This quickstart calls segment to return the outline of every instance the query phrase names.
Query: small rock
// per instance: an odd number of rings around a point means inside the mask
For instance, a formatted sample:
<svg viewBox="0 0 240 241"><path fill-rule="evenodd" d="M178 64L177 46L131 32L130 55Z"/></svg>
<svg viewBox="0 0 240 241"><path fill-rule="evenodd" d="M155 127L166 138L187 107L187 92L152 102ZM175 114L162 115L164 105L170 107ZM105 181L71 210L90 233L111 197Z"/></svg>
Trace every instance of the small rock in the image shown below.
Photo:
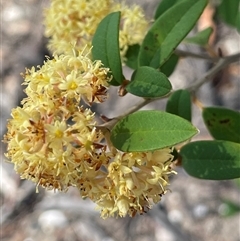
<svg viewBox="0 0 240 241"><path fill-rule="evenodd" d="M68 222L66 217L63 212L62 212L58 210L48 210L50 211L46 211L41 214L38 219L38 222L44 233L51 233L57 228L62 228L66 226Z"/></svg>

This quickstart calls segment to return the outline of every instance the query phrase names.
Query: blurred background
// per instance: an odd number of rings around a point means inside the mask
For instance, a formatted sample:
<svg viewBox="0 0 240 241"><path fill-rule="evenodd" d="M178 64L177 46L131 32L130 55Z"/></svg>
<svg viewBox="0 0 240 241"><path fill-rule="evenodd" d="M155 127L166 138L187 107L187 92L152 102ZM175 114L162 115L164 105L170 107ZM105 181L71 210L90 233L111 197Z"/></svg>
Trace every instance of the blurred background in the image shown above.
<svg viewBox="0 0 240 241"><path fill-rule="evenodd" d="M13 165L7 161L3 154L7 146L1 142L0 156L1 160L0 167L0 240L5 241L160 241L240 241L239 227L240 223L240 216L237 204L240 200L240 180L220 181L213 181L199 180L187 175L181 168L177 168L178 175L172 176L170 190L159 204L155 206L146 214L132 218L101 219L99 213L94 209L95 205L90 201L81 199L77 190L70 188L66 194L52 191L46 191L40 188L38 194L34 184L29 181L21 180L13 169ZM46 47L47 39L43 38L42 11L50 2L46 0L10 0L1 2L1 43L0 54L1 58L0 81L0 130L1 140L6 130L6 121L10 116L11 109L17 106L24 96L21 73L32 66L42 65L45 55L50 55ZM239 62L222 71L198 91L197 96L204 106L219 105L238 110L240 109L240 71ZM211 43L215 50L220 47L224 55L240 52L240 37L236 30L226 25L217 18L213 21L214 9L208 8L205 13L200 19L194 31L210 26L216 28ZM183 58L170 78L174 88L183 88L198 79L211 67L211 63L202 60L191 58ZM123 98L117 97L117 88L111 88L110 93L111 98L100 107L94 105L94 111L109 117L115 116L140 100L129 94ZM202 131L194 139L211 139L201 119L201 111L193 105L193 123ZM154 10L160 1L152 0L146 0L132 1L125 1L130 4L134 2L142 5L149 19L153 18ZM153 103L143 108L164 110L166 101L162 100ZM180 49L191 52L202 53L202 49L193 45L181 45ZM125 67L125 75L130 77L131 71Z"/></svg>

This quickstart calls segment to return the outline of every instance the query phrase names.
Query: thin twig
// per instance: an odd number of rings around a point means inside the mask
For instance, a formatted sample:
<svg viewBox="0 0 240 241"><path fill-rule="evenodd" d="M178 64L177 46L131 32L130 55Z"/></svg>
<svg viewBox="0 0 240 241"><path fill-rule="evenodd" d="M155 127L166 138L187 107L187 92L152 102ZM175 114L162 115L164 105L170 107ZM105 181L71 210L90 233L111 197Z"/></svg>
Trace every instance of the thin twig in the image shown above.
<svg viewBox="0 0 240 241"><path fill-rule="evenodd" d="M191 57L201 59L208 60L212 62L217 62L215 61L219 60L219 57L215 58L213 58L210 56L206 54L195 53L191 52L178 49L177 49L173 52L176 52L174 53L181 57Z"/></svg>
<svg viewBox="0 0 240 241"><path fill-rule="evenodd" d="M139 102L139 103L127 110L127 112L119 116L114 118L107 122L98 126L97 127L97 128L102 129L102 128L106 128L110 130L111 130L114 125L120 120L124 117L130 114L135 112L143 107L148 104L154 101L154 99L144 99Z"/></svg>
<svg viewBox="0 0 240 241"><path fill-rule="evenodd" d="M187 90L191 91L189 92L194 92L198 90L203 84L210 80L211 76L212 77L221 70L232 63L240 61L240 53L238 53L236 54L222 58L220 58L216 65L211 68L204 76L196 81L193 85L188 87Z"/></svg>
<svg viewBox="0 0 240 241"><path fill-rule="evenodd" d="M216 65L211 68L204 76L200 78L192 85L186 88L188 90L193 93L199 89L203 84L210 80L211 76L212 77L222 69L231 64L232 63L238 62L240 59L240 53L236 54L221 58L217 61ZM123 114L119 116L114 118L108 122L105 123L101 125L97 126L97 128L102 129L106 128L110 131L116 123L124 117L128 115L137 111L148 104L153 102L157 100L163 99L169 97L172 93L176 91L177 90L172 90L171 92L164 96L159 98L149 99L144 99L134 106L133 106L129 109Z"/></svg>

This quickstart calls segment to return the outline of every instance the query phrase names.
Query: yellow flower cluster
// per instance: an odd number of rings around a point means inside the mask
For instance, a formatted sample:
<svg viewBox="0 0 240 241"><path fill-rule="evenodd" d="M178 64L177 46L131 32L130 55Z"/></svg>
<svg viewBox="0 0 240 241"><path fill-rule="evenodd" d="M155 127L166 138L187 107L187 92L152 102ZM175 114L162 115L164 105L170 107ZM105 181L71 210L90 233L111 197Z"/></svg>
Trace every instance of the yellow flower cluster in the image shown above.
<svg viewBox="0 0 240 241"><path fill-rule="evenodd" d="M148 210L152 204L160 201L162 195L166 193L169 175L174 172L171 167L173 157L170 148L149 152L121 153L112 146L107 146L104 141L104 136L101 131L97 129L94 119L94 114L91 110L78 106L81 100L91 104L93 102L102 102L106 96L107 84L110 79L109 70L103 67L100 61L92 62L83 52L72 55L61 55L45 61L43 67L33 68L25 72L25 81L27 98L22 101L22 106L12 110L12 118L8 123L8 131L4 138L8 145L7 157L14 163L15 169L23 179L28 179L45 188L63 191L67 191L68 187L73 186L78 188L82 197L89 198L96 203L102 217L117 216L123 217L127 215L132 216L138 213L142 214Z"/></svg>
<svg viewBox="0 0 240 241"><path fill-rule="evenodd" d="M159 202L167 190L169 175L175 173L171 167L173 157L171 148L167 148L150 152L123 153L114 148L107 137L96 127L95 114L89 109L81 106L82 102L90 106L94 103L101 103L106 99L108 84L112 77L109 69L104 67L100 61L92 61L89 56L93 36L100 21L111 12L120 11L121 15L119 37L120 50L123 61L130 45L141 44L148 27L148 23L140 6L134 5L130 7L124 3L116 3L112 0L51 0L50 8L45 11L45 35L50 38L49 46L50 50L56 53L52 59L48 58L43 65L36 68L27 69L24 78L25 91L27 96L22 102L22 107L18 107L12 110L12 118L8 122L8 130L3 140L9 145L6 155L14 165L15 170L24 179L28 179L41 186L51 190L67 191L70 186L78 188L83 198L89 198L96 203L102 217L118 216L123 217L127 215L132 217L145 212L155 203ZM83 52L88 51L88 55Z"/></svg>
<svg viewBox="0 0 240 241"><path fill-rule="evenodd" d="M73 51L73 54L56 56L52 60L48 59L42 67L37 72L34 67L26 72L25 77L25 84L28 85L25 91L27 95L36 101L40 101L40 103L47 102L46 105L51 105L50 109L53 109L53 104L56 107L61 106L64 100L69 109L75 102L79 103L81 99L90 104L93 102L99 103L105 100L107 92L108 83L111 79L111 74L109 78L109 69L103 67L101 61L96 61L92 62L88 56L82 53Z"/></svg>
<svg viewBox="0 0 240 241"><path fill-rule="evenodd" d="M93 62L86 56L82 54L76 54L73 56L67 55L54 56L53 60L48 59L40 69L36 70L34 68L27 70L25 75L26 93L29 96L22 101L23 106L12 110L12 118L8 123L8 131L5 136L5 140L8 144L8 151L7 155L15 165L16 171L25 179L30 179L38 185L51 189L67 190L68 186L76 186L81 170L82 160L88 160L93 153L96 153L104 147L98 143L102 138L102 134L95 129L94 113L89 109L84 109L78 105L81 100L85 100L89 103L96 102L101 102L106 96L106 90L109 79L108 75L109 71L103 67L100 61ZM92 160L99 160L93 156Z"/></svg>
<svg viewBox="0 0 240 241"><path fill-rule="evenodd" d="M133 217L137 213L142 214L151 208L151 204L159 202L161 200L161 196L167 192L166 186L168 185L168 176L175 172L171 169L171 165L173 157L171 154L171 149L167 148L166 149L158 150L154 152L130 153L123 153L117 152L114 156L112 161L105 167L108 172L104 174L103 172L98 175L92 176L83 182L81 182L80 190L82 191L82 195L89 197L98 205L97 209L101 210L101 216L104 218L111 216L118 216L123 217L127 215Z"/></svg>
<svg viewBox="0 0 240 241"><path fill-rule="evenodd" d="M45 12L45 35L50 38L49 48L52 52L63 53L70 53L73 46L80 52L86 45L90 48L92 38L99 23L105 16L112 12L121 11L121 18L119 38L121 56L124 57L129 46L141 43L146 33L148 27L148 23L140 6L136 5L130 7L123 3L116 3L112 0L69 0L65 1L59 0L51 0L51 5ZM70 42L73 45L69 45Z"/></svg>
<svg viewBox="0 0 240 241"><path fill-rule="evenodd" d="M94 102L103 102L106 97L107 84L111 77L108 69L103 67L100 61L92 61L82 53L76 53L72 55L57 55L45 61L43 66L27 70L24 76L25 80L27 98L22 101L22 107L18 107L12 110L12 118L8 123L8 131L4 138L8 145L8 150L6 155L14 165L16 170L23 179L30 179L35 183L48 189L67 191L68 187L73 186L78 188L82 197L89 198L96 203L102 217L117 216L123 217L127 215L132 216L146 212L154 204L161 200L161 196L166 193L169 182L167 177L174 172L171 167L173 158L171 148L162 149L152 152L123 153L117 150L109 143L104 142L104 138L109 139L95 126L94 113L90 110L79 106L80 101L84 101L90 104Z"/></svg>

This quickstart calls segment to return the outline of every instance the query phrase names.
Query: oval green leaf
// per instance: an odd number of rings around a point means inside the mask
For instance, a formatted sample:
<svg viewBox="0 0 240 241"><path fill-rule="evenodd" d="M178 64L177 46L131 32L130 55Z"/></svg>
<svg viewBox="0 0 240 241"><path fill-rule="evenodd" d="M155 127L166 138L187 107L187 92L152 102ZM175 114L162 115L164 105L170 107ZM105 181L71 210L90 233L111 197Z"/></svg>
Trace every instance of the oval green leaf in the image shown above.
<svg viewBox="0 0 240 241"><path fill-rule="evenodd" d="M138 66L138 55L140 47L140 45L138 44L133 45L129 46L125 57L126 57L126 59L125 64L129 67L133 69L136 69Z"/></svg>
<svg viewBox="0 0 240 241"><path fill-rule="evenodd" d="M114 12L106 16L99 24L95 33L93 37L92 44L93 46L92 51L92 55L95 60L101 60L105 67L109 67L112 72L113 78L110 84L116 86L120 85L123 81L122 67L119 48L119 28L120 16L120 12Z"/></svg>
<svg viewBox="0 0 240 241"><path fill-rule="evenodd" d="M112 130L111 135L111 140L114 146L118 149L126 152L137 151L149 151L163 148L173 146L177 144L187 140L193 137L198 131L191 123L186 120L175 115L170 114L165 112L153 110L145 110L136 112L125 117L116 124Z"/></svg>
<svg viewBox="0 0 240 241"><path fill-rule="evenodd" d="M185 90L176 90L169 98L166 107L166 111L169 113L171 113L179 116L189 121L191 121L191 96L189 91Z"/></svg>
<svg viewBox="0 0 240 241"><path fill-rule="evenodd" d="M158 18L166 11L179 1L180 0L161 0L159 4L154 15L154 19L157 19Z"/></svg>
<svg viewBox="0 0 240 241"><path fill-rule="evenodd" d="M202 46L206 46L208 44L209 38L211 35L213 31L214 30L210 27L207 28L197 33L195 36L186 38L184 41L184 42L189 43L196 44Z"/></svg>
<svg viewBox="0 0 240 241"><path fill-rule="evenodd" d="M236 18L236 27L238 32L240 32L240 14L239 12Z"/></svg>
<svg viewBox="0 0 240 241"><path fill-rule="evenodd" d="M171 91L172 87L170 82L166 76L162 73L157 70L150 67L144 66L143 66L134 71L133 76L132 74L131 82L126 86L126 90L130 93L137 96L148 98L152 98L161 97L167 94Z"/></svg>
<svg viewBox="0 0 240 241"><path fill-rule="evenodd" d="M232 142L217 140L219 141L198 141L190 143L186 145L180 150L180 154L182 157L182 163L183 167L189 175L202 179L219 180L223 180L232 179L240 177L240 144Z"/></svg>
<svg viewBox="0 0 240 241"><path fill-rule="evenodd" d="M167 61L170 56L174 50L184 38L188 34L195 24L207 4L207 0L199 0L195 1L191 0L186 0L174 5L159 17L152 26L146 35L140 48L139 57L138 61L140 66L150 66L154 68L158 68Z"/></svg>
<svg viewBox="0 0 240 241"><path fill-rule="evenodd" d="M165 63L161 66L160 71L165 74L165 75L169 77L173 72L174 71L179 59L179 56L174 53L173 53Z"/></svg>
<svg viewBox="0 0 240 241"><path fill-rule="evenodd" d="M232 27L236 27L240 32L240 10L239 12L240 6L240 0L230 0L232 1L226 0L222 0L220 5L217 7L216 11L218 16L226 23L232 26Z"/></svg>
<svg viewBox="0 0 240 241"><path fill-rule="evenodd" d="M214 139L221 140L226 140L234 142L240 143L240 113L236 111L230 109L219 107L205 107L207 108L203 108L202 114L204 122L207 128Z"/></svg>

